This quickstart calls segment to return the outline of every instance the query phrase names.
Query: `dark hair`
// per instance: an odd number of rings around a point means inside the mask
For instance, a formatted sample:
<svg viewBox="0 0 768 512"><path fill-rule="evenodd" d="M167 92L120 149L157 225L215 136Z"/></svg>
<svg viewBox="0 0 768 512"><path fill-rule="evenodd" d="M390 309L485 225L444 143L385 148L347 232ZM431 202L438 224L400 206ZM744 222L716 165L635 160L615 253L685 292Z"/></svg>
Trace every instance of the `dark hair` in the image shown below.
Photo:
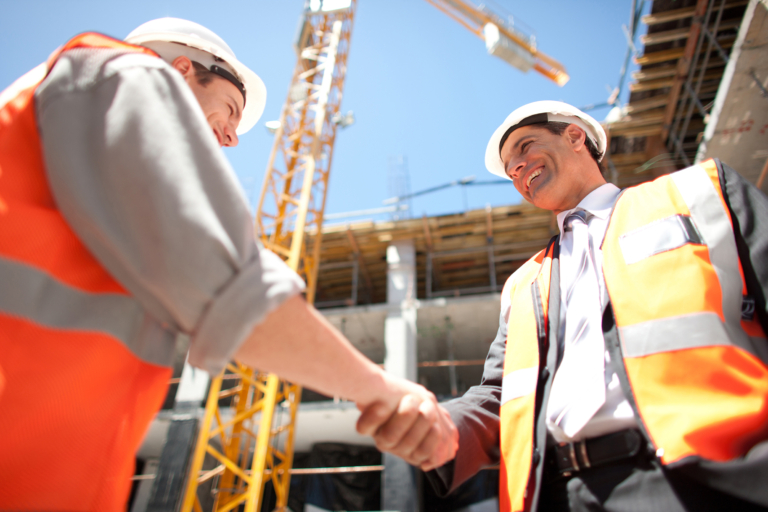
<svg viewBox="0 0 768 512"><path fill-rule="evenodd" d="M600 161L601 157L603 156L590 138L586 135L585 140L585 144L590 154L597 164L602 175L606 172ZM536 125L546 129L551 133L557 135L561 135L569 125L569 123L551 121L549 122Z"/></svg>
<svg viewBox="0 0 768 512"><path fill-rule="evenodd" d="M195 61L191 61L193 66L195 70L195 76L198 82L201 86L205 87L212 82L212 81L217 75L211 71L202 64Z"/></svg>

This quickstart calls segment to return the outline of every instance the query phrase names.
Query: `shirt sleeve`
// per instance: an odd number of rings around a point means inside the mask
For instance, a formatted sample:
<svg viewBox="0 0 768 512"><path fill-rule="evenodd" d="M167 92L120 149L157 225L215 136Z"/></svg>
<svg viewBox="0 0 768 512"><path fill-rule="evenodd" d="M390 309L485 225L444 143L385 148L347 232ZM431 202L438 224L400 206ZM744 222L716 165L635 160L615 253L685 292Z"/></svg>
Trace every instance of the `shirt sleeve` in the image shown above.
<svg viewBox="0 0 768 512"><path fill-rule="evenodd" d="M444 466L426 473L428 479L439 496L447 495L477 473L482 467L498 463L500 459L500 411L501 391L507 336L507 325L510 309L509 294L505 285L501 300L501 309L497 334L489 349L480 385L471 387L463 396L442 405L448 410L459 433L459 447L455 458Z"/></svg>
<svg viewBox="0 0 768 512"><path fill-rule="evenodd" d="M106 269L162 324L191 336L189 363L218 374L256 325L274 308L303 289L303 281L278 258L255 239L248 207L234 173L218 145L193 94L180 74L158 58L101 49L77 49L64 53L36 93L37 118L49 182L58 207L72 229Z"/></svg>

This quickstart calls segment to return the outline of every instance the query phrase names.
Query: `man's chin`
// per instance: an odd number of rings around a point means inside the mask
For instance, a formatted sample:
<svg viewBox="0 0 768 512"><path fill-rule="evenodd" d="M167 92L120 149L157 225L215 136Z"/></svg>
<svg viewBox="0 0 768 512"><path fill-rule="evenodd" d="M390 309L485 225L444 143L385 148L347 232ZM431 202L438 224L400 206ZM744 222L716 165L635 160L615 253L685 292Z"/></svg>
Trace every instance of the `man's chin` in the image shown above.
<svg viewBox="0 0 768 512"><path fill-rule="evenodd" d="M537 207L542 208L543 206L541 205L543 198L539 191L537 186L533 191L529 190L524 198L530 203Z"/></svg>
<svg viewBox="0 0 768 512"><path fill-rule="evenodd" d="M538 177L535 178L527 192L527 194L523 196L528 202L540 208L547 209L551 209L548 199L551 199L546 192L548 182L547 178Z"/></svg>

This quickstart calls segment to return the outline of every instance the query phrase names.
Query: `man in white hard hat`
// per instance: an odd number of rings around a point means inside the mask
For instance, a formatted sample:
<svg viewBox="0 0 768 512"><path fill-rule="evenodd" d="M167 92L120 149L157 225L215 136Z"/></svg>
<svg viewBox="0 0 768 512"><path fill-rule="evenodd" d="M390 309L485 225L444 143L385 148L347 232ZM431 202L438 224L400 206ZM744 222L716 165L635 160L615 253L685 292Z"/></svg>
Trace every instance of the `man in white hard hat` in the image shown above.
<svg viewBox="0 0 768 512"><path fill-rule="evenodd" d="M525 200L556 213L561 233L510 277L502 292L499 332L488 353L482 383L445 406L460 432L457 455L428 459L433 453L413 451L420 438L411 434L414 421L396 414L383 423L361 416L361 430L373 433L379 447L405 457L414 464L445 464L427 475L439 493L449 493L484 466L500 463L500 510L764 510L768 505L765 477L768 473L768 318L768 198L728 167L713 159L622 192L603 178L599 164L606 150L606 136L600 124L580 110L561 102L541 101L518 108L496 129L487 146L485 160L489 172L512 181Z"/></svg>
<svg viewBox="0 0 768 512"><path fill-rule="evenodd" d="M233 358L330 395L343 396L365 407L375 404L380 415L390 415L403 398L437 422L450 420L439 414L434 397L419 385L393 379L359 353L300 296L304 283L276 256L255 240L246 201L220 146L235 146L239 135L254 126L265 106L266 90L258 76L238 61L226 43L210 30L187 20L168 18L148 22L132 32L124 42L94 33L80 34L54 53L49 60L0 93L0 412L0 510L124 510L130 488L135 452L167 391L178 333L190 336L189 362L216 375Z"/></svg>

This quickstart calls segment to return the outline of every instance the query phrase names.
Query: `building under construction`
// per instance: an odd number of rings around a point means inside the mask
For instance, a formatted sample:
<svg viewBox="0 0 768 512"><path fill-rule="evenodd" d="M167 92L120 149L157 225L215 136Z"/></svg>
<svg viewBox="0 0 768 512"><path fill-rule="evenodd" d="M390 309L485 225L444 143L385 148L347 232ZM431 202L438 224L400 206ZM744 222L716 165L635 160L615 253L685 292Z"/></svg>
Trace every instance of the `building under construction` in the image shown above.
<svg viewBox="0 0 768 512"><path fill-rule="evenodd" d="M526 203L429 217L322 225L322 208L295 201L296 215L309 212L301 260L316 273L307 280L317 308L367 357L394 373L421 383L443 400L459 396L481 380L484 359L498 328L500 291L509 275L544 246L558 230L553 213ZM622 188L638 184L711 157L718 157L768 193L768 4L763 0L654 0L650 13L639 21L647 27L636 62L641 67L631 75L629 102L615 107L604 124L609 137L605 178ZM296 406L292 441L272 441L277 452L288 451L293 467L287 499L271 480L264 488L260 510L271 510L284 499L293 512L329 510L498 510L498 470L487 468L451 497L438 499L420 473L395 457L381 455L370 440L354 432L358 412L353 404L305 390ZM185 483L168 477L183 474L187 480L200 477L196 492L199 506L206 511L232 491L223 484L225 464L208 455L195 475L189 474L209 384L206 378L183 373L185 347L181 344L174 380L164 406L138 455L137 474L130 511L178 510ZM277 404L272 424L277 430L291 422L291 406ZM233 392L217 401L221 417L235 417ZM317 143L326 145L325 159L312 163L321 172L329 172L333 137ZM336 28L337 60L345 61L343 25ZM273 223L261 229L271 233L290 216L292 210L271 217ZM277 135L290 138L290 117L287 113ZM237 378L222 376L221 390L235 389ZM285 144L273 160L299 151ZM292 88L295 102L307 101L307 93ZM309 185L327 187L327 175ZM239 455L244 460L253 456L253 448ZM341 98L329 96L337 111ZM287 229L283 238L288 241L296 232ZM292 188L283 178L279 191ZM311 27L306 27L305 38L312 38ZM290 258L288 248L277 251ZM297 76L310 69L298 67ZM177 385L186 379L188 388Z"/></svg>

